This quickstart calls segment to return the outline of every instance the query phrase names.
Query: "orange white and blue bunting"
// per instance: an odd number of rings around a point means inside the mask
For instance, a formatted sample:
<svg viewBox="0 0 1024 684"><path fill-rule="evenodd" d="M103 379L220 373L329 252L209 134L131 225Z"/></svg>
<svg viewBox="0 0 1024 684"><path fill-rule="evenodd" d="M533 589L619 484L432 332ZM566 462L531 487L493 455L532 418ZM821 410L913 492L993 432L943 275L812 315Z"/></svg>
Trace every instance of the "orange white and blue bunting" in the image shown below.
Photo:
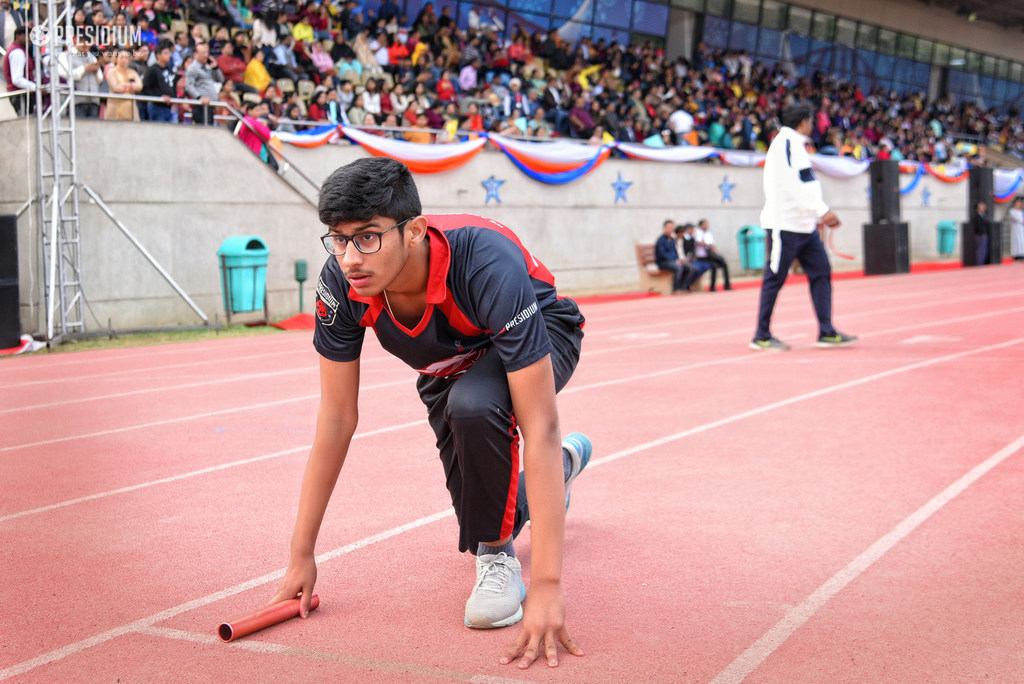
<svg viewBox="0 0 1024 684"><path fill-rule="evenodd" d="M395 140L347 126L330 124L294 133L275 132L274 137L283 143L306 148L318 147L336 141L343 135L373 155L391 157L406 164L414 173L435 173L459 168L474 158L489 141L529 178L548 184L563 184L575 181L601 165L615 148L628 159L676 163L698 162L716 158L728 165L740 167L763 166L765 153L694 146L659 147L641 143L610 142L597 147L561 139L548 142L526 142L494 134L481 133L459 142L431 145ZM926 175L951 185L966 180L969 174L966 166L933 164L901 160L899 167L901 174L914 175L899 191L905 195L916 190ZM867 172L871 161L845 157L811 154L812 167L825 175L840 179L851 178ZM1011 201L1024 185L1024 170L994 170L994 199L1002 204Z"/></svg>
<svg viewBox="0 0 1024 684"><path fill-rule="evenodd" d="M597 147L572 143L565 140L537 143L519 141L494 134L488 134L490 141L509 158L512 163L531 179L548 184L564 184L574 181L600 166L610 155L613 144L604 144Z"/></svg>

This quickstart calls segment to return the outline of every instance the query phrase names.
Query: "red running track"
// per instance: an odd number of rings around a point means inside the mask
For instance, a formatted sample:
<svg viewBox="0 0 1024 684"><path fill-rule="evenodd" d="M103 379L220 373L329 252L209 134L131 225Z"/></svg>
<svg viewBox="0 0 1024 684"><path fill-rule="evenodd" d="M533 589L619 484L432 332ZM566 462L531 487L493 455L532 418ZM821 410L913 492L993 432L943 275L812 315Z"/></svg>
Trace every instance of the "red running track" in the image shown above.
<svg viewBox="0 0 1024 684"><path fill-rule="evenodd" d="M412 374L367 338L359 430L319 538L321 607L306 621L293 620L226 645L215 636L218 623L261 607L272 595L285 566L303 464L312 439L318 393L317 359L306 331L199 343L0 359L0 572L0 679L21 682L139 681L660 682L945 682L1024 681L1024 429L1024 264L835 282L836 325L862 339L850 349L817 350L806 284L789 284L780 297L773 329L794 351L771 355L749 351L758 290L585 303L588 325L581 367L559 399L563 429L587 432L595 446L594 459L574 488L565 563L569 631L588 655L522 671L496 662L518 628L479 633L462 626L462 610L474 577L472 559L455 552L455 525ZM531 556L528 531L516 545L526 567Z"/></svg>

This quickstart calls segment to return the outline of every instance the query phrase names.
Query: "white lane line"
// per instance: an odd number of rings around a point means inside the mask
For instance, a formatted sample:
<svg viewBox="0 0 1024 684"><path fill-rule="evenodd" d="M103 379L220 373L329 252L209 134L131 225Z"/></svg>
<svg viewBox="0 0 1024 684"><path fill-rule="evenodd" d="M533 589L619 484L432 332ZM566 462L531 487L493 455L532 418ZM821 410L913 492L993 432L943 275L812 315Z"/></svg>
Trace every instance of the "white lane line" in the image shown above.
<svg viewBox="0 0 1024 684"><path fill-rule="evenodd" d="M126 625L112 629L95 636L76 642L0 671L0 681L72 655L86 649L132 632L151 627L157 623L208 604L269 583L284 576L284 568L263 576L169 609ZM856 380L796 396L790 399L772 403L759 408L617 452L590 462L591 468L701 432L797 402L938 363L1015 345L1024 342L1024 338L1017 339L945 356L878 373ZM325 562L369 545L454 515L453 510L445 510L419 519L409 523L316 556L317 563Z"/></svg>
<svg viewBox="0 0 1024 684"><path fill-rule="evenodd" d="M795 632L818 612L826 603L928 519L988 472L1024 447L1024 434L972 469L900 523L823 584L794 608L790 609L782 619L713 679L711 684L737 684L754 671Z"/></svg>
<svg viewBox="0 0 1024 684"><path fill-rule="evenodd" d="M140 632L152 627L156 624L207 605L276 581L284 577L285 569L280 569L259 577L207 595L112 629L54 650L0 671L0 681L28 672L34 669L63 659L90 648L134 632ZM380 542L455 514L449 509L404 524L317 556L316 561L320 563Z"/></svg>
<svg viewBox="0 0 1024 684"><path fill-rule="evenodd" d="M254 640L239 640L228 643L224 642L217 636L169 628L149 627L138 630L137 633L169 639L180 640L209 645L220 645L262 653L275 654L286 653L291 647L279 644Z"/></svg>
<svg viewBox="0 0 1024 684"><path fill-rule="evenodd" d="M895 368L816 390L778 401L682 431L617 452L590 462L588 468L666 444L747 418L803 401L889 377L952 360L1013 346L1024 343L1024 337L995 344L955 353Z"/></svg>
<svg viewBox="0 0 1024 684"><path fill-rule="evenodd" d="M187 389L225 383L254 380L286 375L295 375L299 373L319 373L319 368L315 365L302 368L292 368L262 373L235 375L176 385L155 386L103 395L97 395L63 400L40 404L16 406L12 408L0 409L0 415L30 410L45 409L72 404L87 403L103 400L183 389Z"/></svg>
<svg viewBox="0 0 1024 684"><path fill-rule="evenodd" d="M110 490L11 514L0 516L0 524L18 518L62 508L85 502L130 492L154 486L186 479L218 471L258 462L312 449L312 443L302 446L250 458L234 461L176 475ZM357 432L352 439L364 438L426 424L426 418L415 421L394 425L366 432Z"/></svg>
<svg viewBox="0 0 1024 684"><path fill-rule="evenodd" d="M82 439L109 435L158 426L207 418L220 415L264 408L314 399L319 399L320 392L313 394L305 395L272 401L178 417L89 433L62 437L29 443L0 447L0 452L4 452ZM409 383L408 379L367 386L365 389L376 389Z"/></svg>

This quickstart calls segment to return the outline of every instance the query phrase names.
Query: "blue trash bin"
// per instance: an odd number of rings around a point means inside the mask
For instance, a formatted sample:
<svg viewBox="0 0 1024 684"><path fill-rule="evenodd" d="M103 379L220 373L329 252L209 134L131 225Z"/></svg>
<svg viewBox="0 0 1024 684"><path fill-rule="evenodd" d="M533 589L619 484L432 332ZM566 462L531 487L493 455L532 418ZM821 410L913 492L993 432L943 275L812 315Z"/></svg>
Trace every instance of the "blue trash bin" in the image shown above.
<svg viewBox="0 0 1024 684"><path fill-rule="evenodd" d="M266 270L269 251L263 240L256 236L230 236L222 242L217 253L221 261L223 302L230 321L230 313L247 312L265 310L266 282Z"/></svg>
<svg viewBox="0 0 1024 684"><path fill-rule="evenodd" d="M938 253L943 256L948 256L952 254L954 250L956 242L956 236L958 231L958 227L956 221L943 221L938 223L937 230Z"/></svg>
<svg viewBox="0 0 1024 684"><path fill-rule="evenodd" d="M737 234L741 267L744 270L756 270L763 269L765 262L765 230L759 226L743 226Z"/></svg>

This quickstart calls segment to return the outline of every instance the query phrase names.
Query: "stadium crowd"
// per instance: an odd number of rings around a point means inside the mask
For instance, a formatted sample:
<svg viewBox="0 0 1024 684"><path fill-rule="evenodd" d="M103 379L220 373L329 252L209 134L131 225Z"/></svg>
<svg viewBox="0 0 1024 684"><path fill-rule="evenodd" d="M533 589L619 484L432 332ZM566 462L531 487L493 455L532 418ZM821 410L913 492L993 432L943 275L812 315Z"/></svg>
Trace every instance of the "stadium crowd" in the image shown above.
<svg viewBox="0 0 1024 684"><path fill-rule="evenodd" d="M76 26L131 26L142 41L134 46L71 43L60 76L75 79L76 89L97 93L95 98L82 98L78 115L216 124L229 112L210 103L229 102L275 129L290 131L325 122L384 127L372 131L417 142L444 142L469 132L489 131L541 139L560 136L593 142L614 140L662 145L708 145L723 149L764 150L779 127L776 117L783 99L794 95L816 105L813 143L820 153L857 157L948 162L963 156L978 164L981 143L1024 158L1024 129L1017 109L1001 111L946 97L929 103L923 93L869 92L820 72L802 78L781 64L760 64L741 52L712 51L699 43L691 59L669 59L649 43L627 46L584 38L570 45L555 32L530 34L515 24L507 34L487 23L461 29L446 7L438 15L429 1L410 22L395 0L384 0L373 10L354 0L300 0L285 5L276 0L253 10L243 0L85 0L73 17ZM15 45L9 45L3 73L9 89L37 80ZM104 91L164 98L162 102L127 105L111 97L102 108ZM200 100L200 105L170 104L172 97ZM22 33L21 50L33 49Z"/></svg>

